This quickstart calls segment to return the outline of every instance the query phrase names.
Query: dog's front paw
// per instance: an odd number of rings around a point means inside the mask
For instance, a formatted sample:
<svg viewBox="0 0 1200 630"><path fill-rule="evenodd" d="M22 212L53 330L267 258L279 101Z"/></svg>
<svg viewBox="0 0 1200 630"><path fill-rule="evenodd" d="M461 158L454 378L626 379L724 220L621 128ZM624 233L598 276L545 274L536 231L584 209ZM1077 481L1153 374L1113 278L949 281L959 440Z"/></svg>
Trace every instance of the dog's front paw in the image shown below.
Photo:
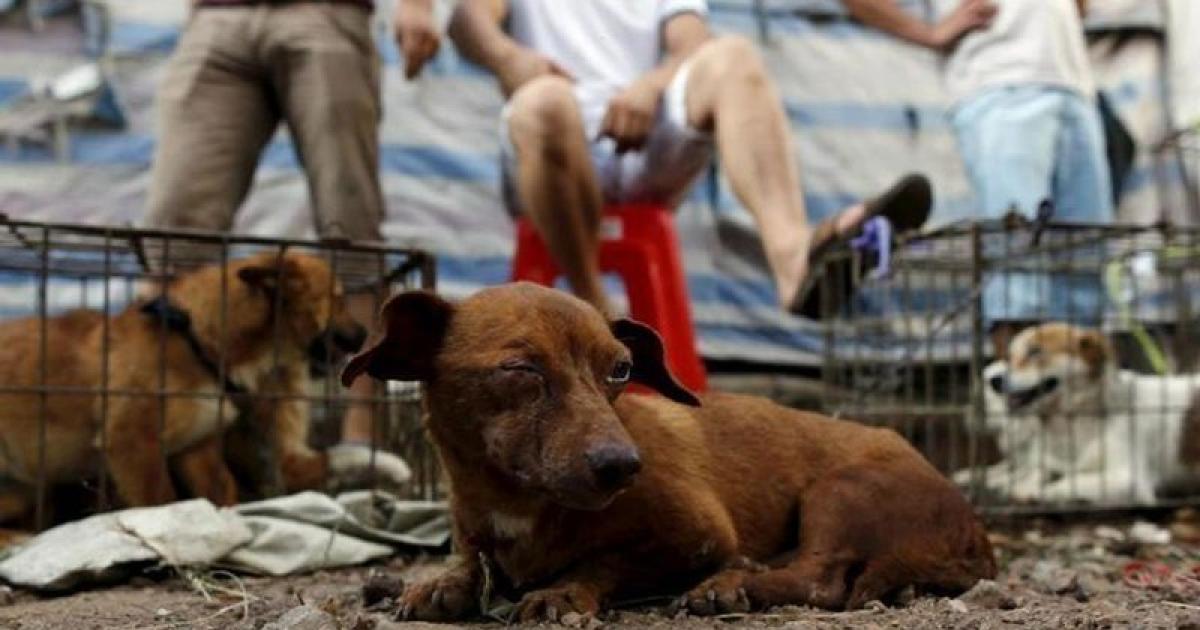
<svg viewBox="0 0 1200 630"><path fill-rule="evenodd" d="M462 619L478 613L478 602L474 579L465 573L451 572L432 580L407 586L397 602L396 617L401 620L436 621L450 621Z"/></svg>
<svg viewBox="0 0 1200 630"><path fill-rule="evenodd" d="M585 615L595 615L599 610L599 602L597 596L588 588L579 584L567 584L562 586L548 588L527 593L518 604L515 611L515 619L523 623L529 623L544 620L557 621L570 612Z"/></svg>
<svg viewBox="0 0 1200 630"><path fill-rule="evenodd" d="M679 602L679 607L694 615L705 616L724 614L750 612L751 604L743 586L746 574L744 571L727 571L716 575L706 580L683 596Z"/></svg>

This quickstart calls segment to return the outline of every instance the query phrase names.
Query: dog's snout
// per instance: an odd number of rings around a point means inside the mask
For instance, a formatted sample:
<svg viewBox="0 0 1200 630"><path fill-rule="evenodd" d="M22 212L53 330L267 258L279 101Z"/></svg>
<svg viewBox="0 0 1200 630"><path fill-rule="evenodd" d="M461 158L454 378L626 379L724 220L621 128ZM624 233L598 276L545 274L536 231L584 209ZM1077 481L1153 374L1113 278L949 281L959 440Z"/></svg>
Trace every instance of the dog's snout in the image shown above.
<svg viewBox="0 0 1200 630"><path fill-rule="evenodd" d="M349 354L358 351L365 342L368 335L367 330L359 324L353 326L327 329L311 341L308 348L308 355L313 376L324 376L326 370Z"/></svg>
<svg viewBox="0 0 1200 630"><path fill-rule="evenodd" d="M642 464L638 450L632 445L613 443L607 443L590 448L586 453L586 459L599 489L606 491L616 490L628 484L641 469Z"/></svg>
<svg viewBox="0 0 1200 630"><path fill-rule="evenodd" d="M346 352L357 352L365 342L368 335L366 328L357 324L348 329L335 329L333 332L333 341L339 350Z"/></svg>
<svg viewBox="0 0 1200 630"><path fill-rule="evenodd" d="M988 381L989 387L997 394L1002 394L1006 393L1007 385L1007 380L1004 374L999 374L991 377Z"/></svg>

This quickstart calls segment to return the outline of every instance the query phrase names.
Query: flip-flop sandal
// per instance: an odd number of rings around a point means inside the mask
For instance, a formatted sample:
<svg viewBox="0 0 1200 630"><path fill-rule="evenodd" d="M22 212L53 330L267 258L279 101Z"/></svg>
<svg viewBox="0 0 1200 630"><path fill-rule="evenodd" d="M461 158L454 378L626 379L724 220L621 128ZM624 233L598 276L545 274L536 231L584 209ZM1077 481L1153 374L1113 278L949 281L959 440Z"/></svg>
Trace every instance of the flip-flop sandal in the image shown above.
<svg viewBox="0 0 1200 630"><path fill-rule="evenodd" d="M815 228L809 257L809 271L802 283L800 290L788 306L788 312L812 319L818 319L836 313L850 293L850 289L859 278L854 278L850 256L830 261L831 254L858 234L840 235L836 232L836 216L822 222ZM860 226L876 217L886 217L891 224L895 235L920 229L926 223L932 208L932 189L929 180L921 174L909 174L899 180L882 194L866 203L863 219ZM816 290L822 280L837 283L830 291ZM823 299L825 293L829 294L830 300Z"/></svg>

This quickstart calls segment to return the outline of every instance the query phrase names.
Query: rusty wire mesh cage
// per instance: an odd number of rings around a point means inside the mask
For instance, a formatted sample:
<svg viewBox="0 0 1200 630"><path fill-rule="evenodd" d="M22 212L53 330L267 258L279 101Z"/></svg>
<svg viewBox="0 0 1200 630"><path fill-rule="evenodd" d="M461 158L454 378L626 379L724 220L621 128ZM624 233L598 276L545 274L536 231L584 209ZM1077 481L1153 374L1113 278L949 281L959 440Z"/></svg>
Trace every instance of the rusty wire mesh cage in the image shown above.
<svg viewBox="0 0 1200 630"><path fill-rule="evenodd" d="M405 457L413 471L413 481L394 490L407 497L429 499L439 496L437 463L424 442L416 387L374 388L375 394L350 399L338 379L339 364L361 340L382 299L398 290L435 287L434 258L418 250L369 245L242 237L186 231L161 231L0 220L0 424L0 526L43 526L95 511L212 493L229 498L229 478L235 482L239 498L255 498L302 487L326 490L321 453L339 439L341 419L351 403L374 409L369 461L359 483L376 488L376 456L385 451Z"/></svg>
<svg viewBox="0 0 1200 630"><path fill-rule="evenodd" d="M1200 231L1165 227L1093 226L1027 222L1009 217L1004 221L953 225L901 241L883 270L877 253L847 250L829 259L823 269L825 357L822 367L826 410L835 415L896 429L988 513L1061 512L1171 505L1199 501L1200 407L1194 407L1194 393L1200 391L1197 339L1200 324Z"/></svg>
<svg viewBox="0 0 1200 630"><path fill-rule="evenodd" d="M1174 181L1178 181L1182 190L1182 207L1185 216L1193 217L1200 214L1200 122L1170 133L1152 148L1160 189L1160 198L1169 199L1171 193L1165 189Z"/></svg>

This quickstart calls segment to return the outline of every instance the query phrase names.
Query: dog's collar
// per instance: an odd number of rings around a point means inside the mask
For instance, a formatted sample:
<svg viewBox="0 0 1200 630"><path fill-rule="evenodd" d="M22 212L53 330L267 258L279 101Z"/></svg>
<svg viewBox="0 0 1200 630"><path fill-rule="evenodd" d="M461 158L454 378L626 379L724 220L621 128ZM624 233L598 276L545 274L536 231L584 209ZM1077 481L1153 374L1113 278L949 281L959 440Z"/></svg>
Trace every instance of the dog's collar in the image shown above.
<svg viewBox="0 0 1200 630"><path fill-rule="evenodd" d="M189 312L172 304L166 296L160 296L143 305L140 311L153 321L160 324L168 330L183 337L198 362L214 379L221 383L225 394L233 396L246 394L248 389L231 379L229 375L222 372L218 364L205 349L194 333Z"/></svg>

